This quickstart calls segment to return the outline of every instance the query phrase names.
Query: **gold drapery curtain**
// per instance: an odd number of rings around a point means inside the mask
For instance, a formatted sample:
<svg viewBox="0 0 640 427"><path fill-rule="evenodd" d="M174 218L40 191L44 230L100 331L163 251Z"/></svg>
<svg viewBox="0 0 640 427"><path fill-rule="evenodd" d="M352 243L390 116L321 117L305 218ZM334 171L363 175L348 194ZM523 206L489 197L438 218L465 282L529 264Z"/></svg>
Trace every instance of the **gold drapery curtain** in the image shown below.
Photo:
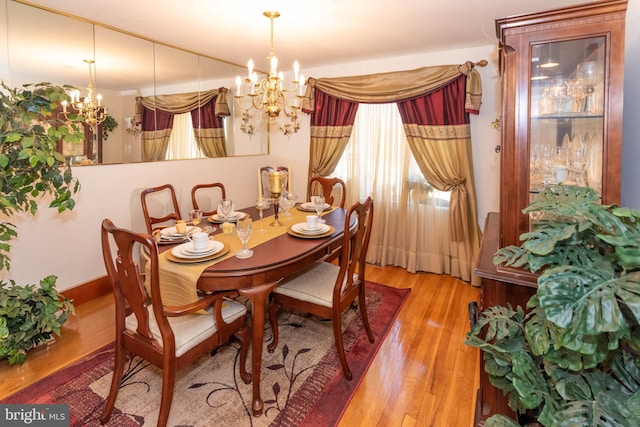
<svg viewBox="0 0 640 427"><path fill-rule="evenodd" d="M142 109L138 106L142 105L152 110L159 109L176 114L186 113L198 108L206 104L216 97L215 106L215 112L216 116L229 116L230 112L228 104L228 88L222 88L199 92L191 92L178 94L160 95L141 97L136 97L136 120L140 120Z"/></svg>
<svg viewBox="0 0 640 427"><path fill-rule="evenodd" d="M441 191L453 191L450 209L451 239L458 244L465 259L465 268L461 269L461 279L477 284L479 280L472 275L478 252L481 233L477 221L477 204L473 172L470 128L468 123L455 126L430 126L426 124L404 124L410 147L419 166L428 181ZM481 78L471 61L464 64L427 67L412 70L368 75L318 79L310 78L302 109L313 114L328 114L317 109L323 105L315 98L326 94L344 101L355 103L388 103L405 101L423 96L456 81L461 75L465 76L464 112L478 113L481 103ZM333 114L340 117L334 121L341 126L333 127L330 119L319 122L312 117L309 177L316 175L328 175L333 172L348 142L353 122L349 122L343 115ZM451 132L456 135L452 139Z"/></svg>
<svg viewBox="0 0 640 427"><path fill-rule="evenodd" d="M302 106L303 112L312 113L309 176L327 176L333 172L349 140L358 103L392 103L417 97L433 91L454 81L462 75L467 75L465 107L466 111L478 113L481 105L481 79L473 63L469 61L461 65L449 65L425 67L411 70L366 75L331 78L309 78ZM331 119L316 119L316 105L325 105L324 100L315 97L322 97L324 93L345 102L343 107L331 107L337 110L343 108L351 111L330 111L341 117L338 121L341 125L327 124ZM342 119L342 115L350 117ZM324 115L328 113L317 112Z"/></svg>
<svg viewBox="0 0 640 427"><path fill-rule="evenodd" d="M202 128L200 129L194 129L196 142L204 155L211 158L216 157L226 157L227 153L225 141L224 128Z"/></svg>
<svg viewBox="0 0 640 427"><path fill-rule="evenodd" d="M461 75L467 75L467 98L465 102L465 108L470 111L478 112L481 104L481 78L471 61L461 65L450 65L423 67L418 69L367 75L330 78L309 78L302 107L303 111L310 113L315 112L315 88L325 93L340 99L360 103L391 103L418 97L442 87L455 80Z"/></svg>
<svg viewBox="0 0 640 427"><path fill-rule="evenodd" d="M159 95L143 97L136 97L136 105L135 124L143 123L143 108L153 111L159 110L173 114L181 114L201 109L215 98L213 117L230 116L228 101L228 88L222 88L199 92L190 92L177 94ZM194 121L194 136L199 147L207 157L227 157L226 143L223 128L199 127ZM145 130L143 125L143 131L141 135L143 161L150 161L163 160L167 149L172 129Z"/></svg>
<svg viewBox="0 0 640 427"><path fill-rule="evenodd" d="M147 162L165 160L172 129L168 127L168 129L141 132L142 156L142 161Z"/></svg>

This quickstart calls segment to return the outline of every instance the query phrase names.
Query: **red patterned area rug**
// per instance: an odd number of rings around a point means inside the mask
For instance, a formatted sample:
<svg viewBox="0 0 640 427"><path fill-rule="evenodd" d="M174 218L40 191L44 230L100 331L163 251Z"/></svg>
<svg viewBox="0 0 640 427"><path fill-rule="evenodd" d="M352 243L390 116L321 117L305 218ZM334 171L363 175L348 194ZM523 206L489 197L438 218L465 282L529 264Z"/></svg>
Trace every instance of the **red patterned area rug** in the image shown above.
<svg viewBox="0 0 640 427"><path fill-rule="evenodd" d="M359 315L353 308L343 315L344 339L349 365L353 373L353 380L349 381L344 378L335 348L331 322L281 311L279 319L280 337L278 348L270 355L266 350L266 343L272 339L269 326L265 332L265 347L261 380L264 415L257 417L251 416L251 385L245 385L238 375L239 344L235 340L220 348L213 357L206 355L178 373L169 422L171 426L188 427L222 425L227 427L244 426L252 427L275 426L332 426L336 425L391 327L410 291L367 282L367 302L369 317L376 341L372 345L367 338ZM100 426L99 420L110 385L113 367L113 345L109 345L72 366L68 367L5 399L0 403L47 404L70 404L71 426ZM128 363L111 420L107 425L120 427L156 424L160 399L161 379L160 370L135 356Z"/></svg>

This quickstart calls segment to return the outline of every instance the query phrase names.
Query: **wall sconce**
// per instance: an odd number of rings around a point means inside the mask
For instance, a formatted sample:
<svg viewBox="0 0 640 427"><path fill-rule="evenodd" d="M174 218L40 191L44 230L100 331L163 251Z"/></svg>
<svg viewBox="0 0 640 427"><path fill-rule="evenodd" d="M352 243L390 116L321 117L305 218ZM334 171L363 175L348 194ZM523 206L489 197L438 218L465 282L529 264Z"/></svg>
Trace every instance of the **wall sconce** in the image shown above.
<svg viewBox="0 0 640 427"><path fill-rule="evenodd" d="M141 129L140 124L136 124L134 123L134 119L130 117L125 117L126 129L127 132L135 137L141 133Z"/></svg>

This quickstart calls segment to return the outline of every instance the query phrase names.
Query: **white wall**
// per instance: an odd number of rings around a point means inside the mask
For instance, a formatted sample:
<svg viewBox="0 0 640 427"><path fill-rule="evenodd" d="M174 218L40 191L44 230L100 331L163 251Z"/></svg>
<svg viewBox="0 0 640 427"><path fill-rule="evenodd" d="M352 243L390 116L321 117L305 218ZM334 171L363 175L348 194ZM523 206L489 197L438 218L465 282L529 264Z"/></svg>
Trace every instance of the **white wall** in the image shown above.
<svg viewBox="0 0 640 427"><path fill-rule="evenodd" d="M255 203L257 184L257 168L271 162L269 156L248 156L220 159L192 160L165 162L74 167L73 172L83 186L75 198L77 204L73 211L60 214L54 209L47 208L48 203L42 203L36 217L22 216L10 219L18 226L18 237L12 245L11 257L12 261L11 276L20 284L38 283L40 279L50 274L58 276L58 290L65 290L101 276L105 274L100 245L100 225L103 218L111 218L117 226L144 232L145 228L140 199L142 189L168 183L174 184L182 212L185 216L191 208L190 189L196 183L224 181L228 197L232 198L238 206L249 206Z"/></svg>

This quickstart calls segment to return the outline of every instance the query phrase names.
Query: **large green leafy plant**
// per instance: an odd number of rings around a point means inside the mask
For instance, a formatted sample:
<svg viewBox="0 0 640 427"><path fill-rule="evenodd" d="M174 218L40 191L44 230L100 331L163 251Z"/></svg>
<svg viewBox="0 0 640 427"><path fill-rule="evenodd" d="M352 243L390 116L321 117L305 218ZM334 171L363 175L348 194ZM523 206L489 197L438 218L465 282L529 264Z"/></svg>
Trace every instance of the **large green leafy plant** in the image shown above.
<svg viewBox="0 0 640 427"><path fill-rule="evenodd" d="M64 157L57 150L59 141L78 143L84 138L77 125L82 117L74 116L64 122L54 115L62 101L70 99L64 90L71 88L57 86L47 83L29 84L17 89L10 88L3 81L0 93L0 270L10 270L10 243L17 235L16 226L9 220L19 213L35 214L43 197L51 198L49 206L61 212L75 207L72 195L79 190L79 182L72 176L71 169L64 167ZM8 358L9 363L22 363L27 350L49 338L51 333L59 333L59 328L73 309L71 302L55 292L55 276L49 276L41 281L39 290L34 285L20 286L11 281L7 283L0 282L0 359Z"/></svg>
<svg viewBox="0 0 640 427"><path fill-rule="evenodd" d="M522 245L502 248L495 254L494 263L523 268L540 273L536 292L527 304L526 311L521 307L489 307L481 313L473 329L468 333L466 343L481 349L490 381L508 396L510 407L521 414L530 413L544 426L639 426L640 420L640 210L600 204L598 195L593 189L569 186L546 188L523 212L537 216L533 231L521 235ZM486 426L517 426L516 422L501 415L496 415L487 420Z"/></svg>

